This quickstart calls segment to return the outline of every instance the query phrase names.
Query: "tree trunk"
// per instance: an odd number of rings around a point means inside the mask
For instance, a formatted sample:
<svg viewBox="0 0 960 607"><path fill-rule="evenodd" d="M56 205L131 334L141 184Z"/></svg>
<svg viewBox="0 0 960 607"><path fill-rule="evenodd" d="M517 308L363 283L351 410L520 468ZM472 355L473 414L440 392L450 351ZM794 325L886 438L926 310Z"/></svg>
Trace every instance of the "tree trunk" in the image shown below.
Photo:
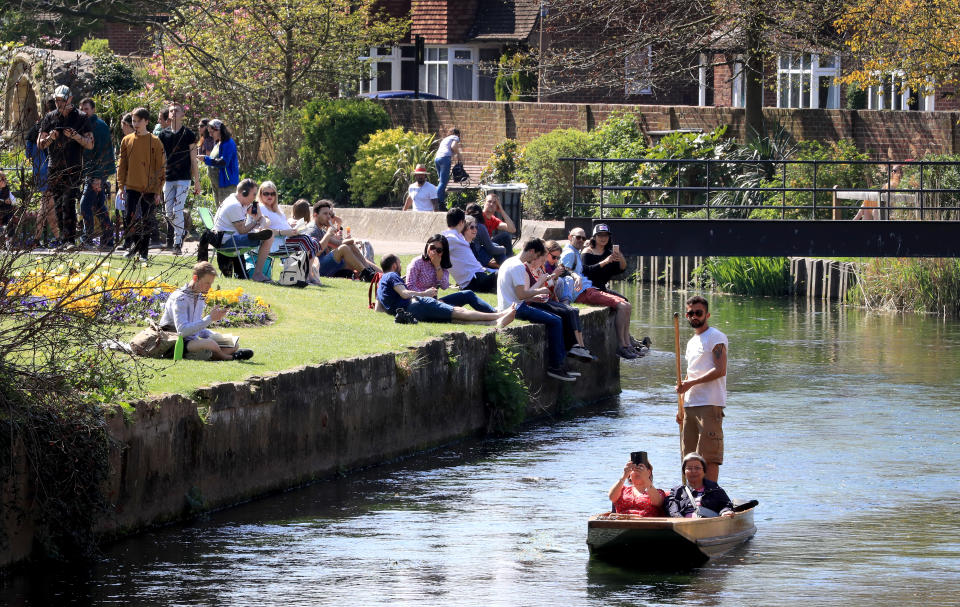
<svg viewBox="0 0 960 607"><path fill-rule="evenodd" d="M760 6L755 2L751 4L752 14L747 22L746 33L746 51L744 60L745 112L745 137L746 141L759 140L765 136L765 126L763 116L763 52L764 46L763 35L762 14Z"/></svg>

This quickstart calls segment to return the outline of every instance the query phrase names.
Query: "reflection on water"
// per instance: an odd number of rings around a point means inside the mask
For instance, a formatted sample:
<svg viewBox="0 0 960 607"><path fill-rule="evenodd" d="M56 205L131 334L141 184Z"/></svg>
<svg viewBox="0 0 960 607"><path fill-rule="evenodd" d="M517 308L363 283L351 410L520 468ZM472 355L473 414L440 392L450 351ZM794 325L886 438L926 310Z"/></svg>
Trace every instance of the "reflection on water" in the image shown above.
<svg viewBox="0 0 960 607"><path fill-rule="evenodd" d="M672 311L680 309L681 295L647 288L633 292L635 333L650 335L659 351L623 367L622 398L508 439L464 444L217 513L187 526L170 527L109 546L100 560L80 567L48 566L4 579L0 603L14 605L369 605L433 605L450 602L478 605L759 605L960 604L957 430L960 425L960 328L922 317L883 317L830 306L763 299L712 297L712 323L730 336L730 395L725 426L728 455L720 479L733 496L759 499L756 537L729 555L693 572L642 574L590 560L585 544L586 517L607 508L606 494L631 450L649 451L657 485L668 488L679 480L675 410Z"/></svg>

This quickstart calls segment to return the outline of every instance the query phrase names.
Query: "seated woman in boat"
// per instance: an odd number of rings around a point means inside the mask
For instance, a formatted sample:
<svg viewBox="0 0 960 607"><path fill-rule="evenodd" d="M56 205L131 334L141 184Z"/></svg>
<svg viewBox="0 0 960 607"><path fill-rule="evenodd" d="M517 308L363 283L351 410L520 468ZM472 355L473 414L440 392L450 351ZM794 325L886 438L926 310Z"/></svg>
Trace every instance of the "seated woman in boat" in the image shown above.
<svg viewBox="0 0 960 607"><path fill-rule="evenodd" d="M684 457L682 464L682 470L687 483L673 488L666 501L666 507L670 517L703 518L734 515L732 502L724 490L716 483L704 478L706 463L705 459L696 452L691 452Z"/></svg>
<svg viewBox="0 0 960 607"><path fill-rule="evenodd" d="M609 498L613 505L614 512L618 514L632 514L647 517L659 517L666 516L665 505L667 496L664 491L655 487L652 480L652 465L636 465L632 462L626 463L621 479L610 489ZM625 485L626 479L630 479L630 485Z"/></svg>

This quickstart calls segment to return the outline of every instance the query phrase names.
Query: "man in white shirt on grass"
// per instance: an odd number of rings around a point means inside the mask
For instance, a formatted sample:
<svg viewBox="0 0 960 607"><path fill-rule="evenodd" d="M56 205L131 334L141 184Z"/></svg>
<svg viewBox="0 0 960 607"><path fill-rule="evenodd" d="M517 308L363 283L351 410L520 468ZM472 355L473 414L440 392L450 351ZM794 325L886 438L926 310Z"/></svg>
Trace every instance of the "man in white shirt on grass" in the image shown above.
<svg viewBox="0 0 960 607"><path fill-rule="evenodd" d="M432 212L436 211L438 200L438 191L437 187L427 181L428 173L424 165L418 164L413 172L414 182L409 185L408 191L403 208L404 211L411 209L424 212Z"/></svg>
<svg viewBox="0 0 960 607"><path fill-rule="evenodd" d="M459 208L452 208L447 213L447 223L448 229L441 234L447 238L452 266L450 271L460 289L478 292L492 293L497 291L497 272L483 267L479 262L473 252L467 239L463 236L462 232L466 223L465 212ZM475 223L471 230L476 230Z"/></svg>

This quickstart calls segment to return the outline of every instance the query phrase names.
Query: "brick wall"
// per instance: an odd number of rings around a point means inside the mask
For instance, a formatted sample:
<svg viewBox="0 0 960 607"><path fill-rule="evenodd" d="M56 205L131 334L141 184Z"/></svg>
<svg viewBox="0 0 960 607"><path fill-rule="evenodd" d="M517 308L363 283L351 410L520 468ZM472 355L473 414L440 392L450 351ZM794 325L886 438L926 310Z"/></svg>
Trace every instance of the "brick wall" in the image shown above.
<svg viewBox="0 0 960 607"><path fill-rule="evenodd" d="M102 34L109 42L110 50L119 55L148 55L152 53L152 40L145 26L134 26L118 23L109 22L104 25Z"/></svg>
<svg viewBox="0 0 960 607"><path fill-rule="evenodd" d="M495 145L507 138L517 139L523 145L537 136L558 128L592 129L615 110L630 110L639 114L647 130L658 130L698 128L707 131L721 125L728 125L728 133L742 141L745 133L743 108L716 107L595 104L449 101L392 99L380 100L396 125L441 136L452 126L461 129L466 165L484 165ZM953 128L960 120L960 112L914 112L830 110L799 110L764 108L764 114L768 121L780 123L796 139L829 142L847 138L876 158L900 160L919 157L927 153L960 153L960 128Z"/></svg>

